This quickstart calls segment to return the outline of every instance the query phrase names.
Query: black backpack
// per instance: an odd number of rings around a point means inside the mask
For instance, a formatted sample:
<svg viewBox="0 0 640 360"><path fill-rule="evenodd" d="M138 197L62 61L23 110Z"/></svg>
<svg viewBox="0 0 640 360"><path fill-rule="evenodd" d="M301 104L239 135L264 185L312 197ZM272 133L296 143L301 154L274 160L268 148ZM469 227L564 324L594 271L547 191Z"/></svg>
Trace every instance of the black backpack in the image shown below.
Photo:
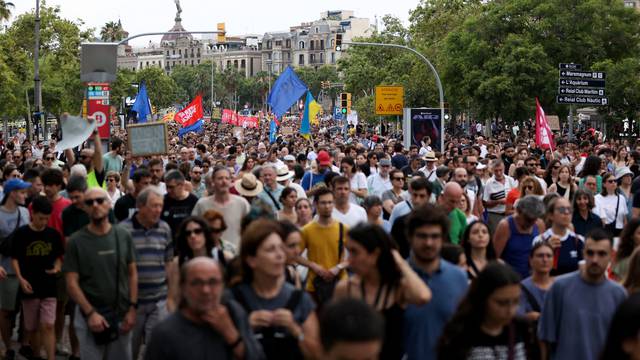
<svg viewBox="0 0 640 360"><path fill-rule="evenodd" d="M298 360L304 359L297 338L293 337L286 329L279 327L270 327L266 328L253 329L253 333L261 344L267 359ZM248 315L252 312L259 309L252 308L240 289L234 286L232 293L236 301L244 308ZM303 293L301 289L295 289L289 298L284 308L289 310L293 313L300 303Z"/></svg>

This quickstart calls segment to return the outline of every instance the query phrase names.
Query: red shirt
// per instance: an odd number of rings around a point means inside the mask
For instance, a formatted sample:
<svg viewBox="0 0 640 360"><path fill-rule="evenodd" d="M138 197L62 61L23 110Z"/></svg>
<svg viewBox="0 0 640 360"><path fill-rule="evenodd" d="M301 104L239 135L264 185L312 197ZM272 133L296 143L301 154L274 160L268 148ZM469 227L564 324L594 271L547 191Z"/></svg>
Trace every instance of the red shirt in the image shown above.
<svg viewBox="0 0 640 360"><path fill-rule="evenodd" d="M56 230L64 240L65 238L63 231L63 225L61 216L63 211L67 206L71 205L71 200L61 197L52 203L52 212L47 226L52 228ZM30 215L32 215L32 206L30 203L29 208Z"/></svg>

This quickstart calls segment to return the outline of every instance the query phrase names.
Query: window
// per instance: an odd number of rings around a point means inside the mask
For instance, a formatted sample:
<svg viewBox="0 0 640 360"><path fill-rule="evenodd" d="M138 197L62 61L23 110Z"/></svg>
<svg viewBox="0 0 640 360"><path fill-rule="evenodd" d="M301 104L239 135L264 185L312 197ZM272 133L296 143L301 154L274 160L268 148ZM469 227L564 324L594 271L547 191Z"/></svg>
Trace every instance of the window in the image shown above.
<svg viewBox="0 0 640 360"><path fill-rule="evenodd" d="M234 66L237 70L238 66L238 61L236 60L234 60Z"/></svg>
<svg viewBox="0 0 640 360"><path fill-rule="evenodd" d="M310 41L310 50L314 50L315 46L313 45L315 45L315 41L311 40L313 41Z"/></svg>
<svg viewBox="0 0 640 360"><path fill-rule="evenodd" d="M194 60L191 60L191 66L194 66Z"/></svg>
<svg viewBox="0 0 640 360"><path fill-rule="evenodd" d="M170 54L169 50L167 50L166 55L167 56L171 55Z"/></svg>
<svg viewBox="0 0 640 360"><path fill-rule="evenodd" d="M287 52L287 60L290 61L291 61L291 53L289 52Z"/></svg>
<svg viewBox="0 0 640 360"><path fill-rule="evenodd" d="M319 32L319 28L317 27L315 27L315 33L318 33Z"/></svg>
<svg viewBox="0 0 640 360"><path fill-rule="evenodd" d="M179 55L182 55L182 49L179 49Z"/></svg>
<svg viewBox="0 0 640 360"><path fill-rule="evenodd" d="M324 40L320 40L320 50L324 50Z"/></svg>
<svg viewBox="0 0 640 360"><path fill-rule="evenodd" d="M299 65L302 65L300 66L304 65L304 56L305 55L301 54L299 56Z"/></svg>
<svg viewBox="0 0 640 360"><path fill-rule="evenodd" d="M246 68L246 60L242 59L244 60L241 60L241 65L240 65L242 69Z"/></svg>
<svg viewBox="0 0 640 360"><path fill-rule="evenodd" d="M331 45L332 50L335 46L335 39L331 39L330 43Z"/></svg>
<svg viewBox="0 0 640 360"><path fill-rule="evenodd" d="M146 61L146 67L150 66L149 65L149 61Z"/></svg>
<svg viewBox="0 0 640 360"><path fill-rule="evenodd" d="M291 48L291 40L287 39L285 45L286 43L286 48Z"/></svg>
<svg viewBox="0 0 640 360"><path fill-rule="evenodd" d="M228 68L231 67L231 61L229 60L228 59L226 67Z"/></svg>
<svg viewBox="0 0 640 360"><path fill-rule="evenodd" d="M271 41L267 41L267 49L271 49L272 48L272 44Z"/></svg>
<svg viewBox="0 0 640 360"><path fill-rule="evenodd" d="M322 64L324 61L323 53L320 53L320 57L319 62Z"/></svg>
<svg viewBox="0 0 640 360"><path fill-rule="evenodd" d="M281 40L277 40L276 42L275 40L275 46L281 47L282 46L282 42Z"/></svg>
<svg viewBox="0 0 640 360"><path fill-rule="evenodd" d="M175 49L173 49L173 55L177 54L176 53Z"/></svg>
<svg viewBox="0 0 640 360"><path fill-rule="evenodd" d="M331 54L331 63L334 64L335 64L335 54L333 51Z"/></svg>
<svg viewBox="0 0 640 360"><path fill-rule="evenodd" d="M309 57L309 62L310 64L314 64L315 62L315 56L314 54L310 54Z"/></svg>
<svg viewBox="0 0 640 360"><path fill-rule="evenodd" d="M305 43L304 41L300 41L299 44L299 49L305 49Z"/></svg>

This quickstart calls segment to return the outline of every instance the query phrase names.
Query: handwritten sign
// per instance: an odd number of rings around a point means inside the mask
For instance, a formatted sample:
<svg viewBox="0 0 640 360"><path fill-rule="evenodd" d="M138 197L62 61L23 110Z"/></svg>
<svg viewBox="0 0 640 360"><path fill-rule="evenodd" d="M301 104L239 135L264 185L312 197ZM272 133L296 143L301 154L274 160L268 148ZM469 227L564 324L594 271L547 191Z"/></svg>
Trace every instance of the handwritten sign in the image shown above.
<svg viewBox="0 0 640 360"><path fill-rule="evenodd" d="M160 155L167 154L169 148L168 143L167 124L164 122L150 122L141 124L128 125L127 129L128 133L128 148L132 153L133 156L141 156Z"/></svg>

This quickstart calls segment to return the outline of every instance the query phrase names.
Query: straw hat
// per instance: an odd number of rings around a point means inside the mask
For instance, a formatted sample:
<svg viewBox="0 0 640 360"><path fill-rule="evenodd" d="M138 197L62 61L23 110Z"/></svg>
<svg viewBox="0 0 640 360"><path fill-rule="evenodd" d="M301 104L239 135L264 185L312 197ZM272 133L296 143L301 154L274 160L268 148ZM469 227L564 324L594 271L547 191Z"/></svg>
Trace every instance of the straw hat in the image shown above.
<svg viewBox="0 0 640 360"><path fill-rule="evenodd" d="M242 178L238 180L233 185L240 195L245 196L251 197L256 196L263 191L263 185L261 181L257 179L253 173L248 172L244 174Z"/></svg>
<svg viewBox="0 0 640 360"><path fill-rule="evenodd" d="M277 170L277 176L276 180L279 182L285 181L289 179L294 176L294 172L289 170L287 166L279 166Z"/></svg>

